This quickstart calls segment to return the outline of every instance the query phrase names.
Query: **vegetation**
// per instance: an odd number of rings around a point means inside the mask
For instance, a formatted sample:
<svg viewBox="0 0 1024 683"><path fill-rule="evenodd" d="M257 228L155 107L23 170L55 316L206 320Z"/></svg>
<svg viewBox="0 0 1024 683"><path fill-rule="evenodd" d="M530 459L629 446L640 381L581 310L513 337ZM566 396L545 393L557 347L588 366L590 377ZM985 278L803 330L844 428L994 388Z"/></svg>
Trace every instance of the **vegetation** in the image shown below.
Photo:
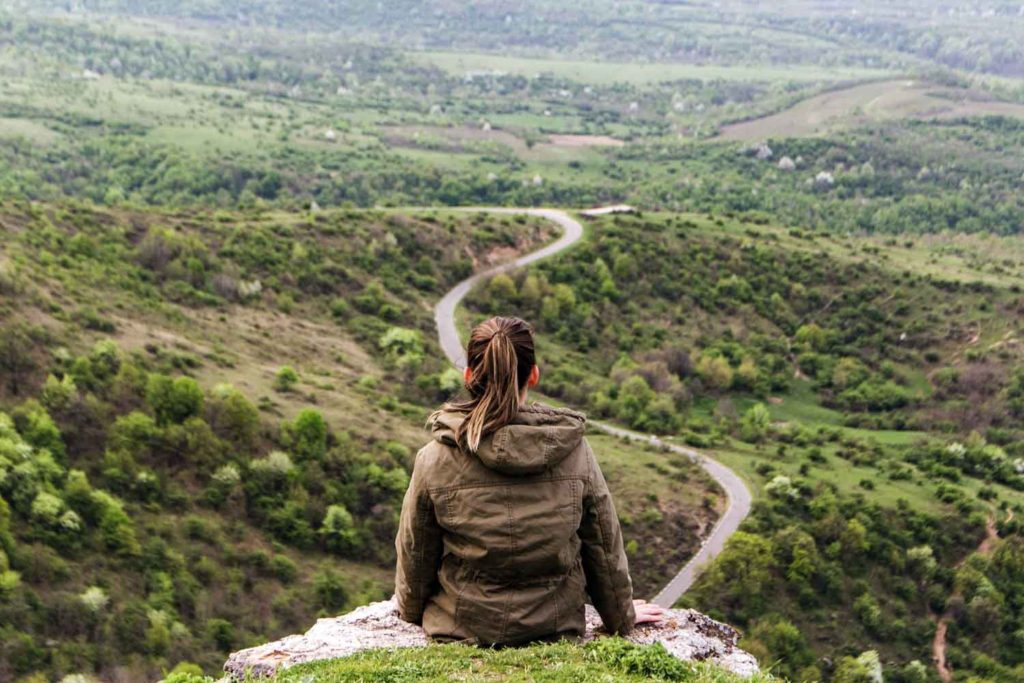
<svg viewBox="0 0 1024 683"><path fill-rule="evenodd" d="M770 676L758 674L751 678L741 678L709 664L684 663L672 656L660 645L639 646L617 638L606 638L583 645L557 644L495 650L473 650L460 645L450 645L382 651L372 651L337 660L297 666L278 675L274 680L284 681L305 680L310 676L319 681L389 681L397 677L412 681L429 681L461 676L482 681L591 681L602 680L633 681L683 681L695 683L729 683L742 680L756 682L775 680Z"/></svg>
<svg viewBox="0 0 1024 683"><path fill-rule="evenodd" d="M1023 679L1020 517L1024 485L1024 374L1020 371L1024 147L1024 20L1013 2L961 6L905 0L874 6L801 0L756 9L748 3L479 2L475 3L104 0L0 2L0 516L0 678L25 682L83 673L109 680L199 677L217 671L225 652L308 627L310 620L388 594L394 519L426 414L461 385L437 349L430 309L442 291L480 267L550 240L553 227L531 218L392 207L482 205L579 207L628 200L643 212L592 221L580 246L527 270L497 276L473 294L463 317L516 313L536 322L545 393L597 416L707 450L743 476L757 497L752 515L684 601L743 628L745 645L773 672L798 681L934 681L931 651L937 623L947 624L947 656L958 681ZM596 435L592 439L616 496L638 592L650 595L695 548L723 508L722 494L698 467L674 455ZM328 680L475 675L728 680L721 672L675 665L660 652L606 642L481 653L453 649L367 655L305 669Z"/></svg>
<svg viewBox="0 0 1024 683"><path fill-rule="evenodd" d="M332 614L390 595L395 526L414 451L427 439L421 425L437 403L457 389L436 345L428 303L473 267L464 254L492 258L548 240L550 226L530 219L433 212L410 216L377 211L331 211L298 216L269 212L99 210L76 204L49 205L12 202L1 207L4 297L0 312L0 550L1 678L80 673L151 678L185 660L215 672L229 651L306 628L318 614ZM662 463L658 453L598 437L597 442L628 526L638 589L650 593L693 548L720 508L709 479L690 462ZM642 516L654 504L664 513Z"/></svg>
<svg viewBox="0 0 1024 683"><path fill-rule="evenodd" d="M1019 273L994 285L975 280L976 270L951 267L935 272L932 260L898 258L908 247L888 238L852 240L821 233L745 223L727 217L647 214L593 220L591 239L572 251L520 274L495 276L470 302L479 315L510 310L537 321L545 364L544 387L560 399L639 429L665 433L712 452L747 479L759 498L750 517L683 601L745 630L744 645L780 675L793 680L857 680L858 658L871 651L887 680L911 680L930 658L937 615L952 614L948 652L954 668L1009 681L1020 674L1013 651L1020 615L1002 596L1013 584L986 583L1000 597L979 599L1000 626L999 633L973 626L958 589L971 562L984 574L993 560L972 554L986 536L987 519L999 522L1001 557L1015 557L1020 538L1012 512L1022 509L1021 434L1015 417L1019 327L1006 316L1019 303ZM974 329L985 329L988 343L976 337Z"/></svg>

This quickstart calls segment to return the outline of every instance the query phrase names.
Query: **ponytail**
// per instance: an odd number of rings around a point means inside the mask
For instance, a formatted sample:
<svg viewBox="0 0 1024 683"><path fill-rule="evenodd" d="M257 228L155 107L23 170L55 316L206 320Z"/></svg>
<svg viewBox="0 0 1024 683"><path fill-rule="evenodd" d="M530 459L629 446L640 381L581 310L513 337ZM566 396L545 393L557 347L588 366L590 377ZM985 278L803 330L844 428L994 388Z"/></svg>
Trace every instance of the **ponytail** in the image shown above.
<svg viewBox="0 0 1024 683"><path fill-rule="evenodd" d="M519 411L521 389L527 381L535 363L533 334L528 324L517 318L494 317L480 324L473 330L467 350L467 362L472 374L465 386L471 397L462 403L449 404L448 408L466 412L467 416L457 430L457 439L471 452L476 452L483 437L510 423Z"/></svg>

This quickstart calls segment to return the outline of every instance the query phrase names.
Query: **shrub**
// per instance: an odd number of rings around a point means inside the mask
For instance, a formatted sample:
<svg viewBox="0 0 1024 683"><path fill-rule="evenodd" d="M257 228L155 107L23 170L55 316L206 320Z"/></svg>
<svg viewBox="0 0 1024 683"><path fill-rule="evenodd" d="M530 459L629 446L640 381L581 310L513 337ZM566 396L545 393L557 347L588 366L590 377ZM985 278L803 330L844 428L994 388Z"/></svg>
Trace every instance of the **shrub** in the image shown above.
<svg viewBox="0 0 1024 683"><path fill-rule="evenodd" d="M137 540L133 523L120 502L112 496L103 491L94 491L91 496L97 512L100 534L104 544L108 548L123 556L138 556L141 550Z"/></svg>
<svg viewBox="0 0 1024 683"><path fill-rule="evenodd" d="M91 612L96 614L100 613L105 609L109 602L109 598L102 588L95 586L91 586L79 595L79 599L84 606Z"/></svg>
<svg viewBox="0 0 1024 683"><path fill-rule="evenodd" d="M297 578L298 572L298 567L291 559L284 555L276 555L271 559L270 568L273 574L284 584L290 584Z"/></svg>
<svg viewBox="0 0 1024 683"><path fill-rule="evenodd" d="M293 501L288 501L284 506L270 511L267 520L267 528L274 536L283 542L291 544L301 548L309 547L312 543L314 535L306 516L304 507Z"/></svg>
<svg viewBox="0 0 1024 683"><path fill-rule="evenodd" d="M60 462L65 462L65 445L60 431L42 404L35 400L29 400L17 408L12 415L16 428L26 442L38 449L44 449L48 451Z"/></svg>
<svg viewBox="0 0 1024 683"><path fill-rule="evenodd" d="M240 392L229 385L222 384L214 388L211 399L206 404L207 420L216 435L220 438L228 442L240 451L251 449L258 434L260 423L260 416L256 407Z"/></svg>
<svg viewBox="0 0 1024 683"><path fill-rule="evenodd" d="M638 645L620 638L603 638L589 643L585 647L586 657L592 661L605 663L627 674L652 680L675 681L684 681L691 680L694 674L690 666L670 654L660 642L650 645Z"/></svg>
<svg viewBox="0 0 1024 683"><path fill-rule="evenodd" d="M771 426L771 417L767 408L761 403L757 403L745 412L740 425L740 430L742 438L746 441L753 442L760 442L765 439Z"/></svg>
<svg viewBox="0 0 1024 683"><path fill-rule="evenodd" d="M709 389L721 391L729 388L733 381L733 371L726 359L720 356L702 354L696 366L696 372Z"/></svg>
<svg viewBox="0 0 1024 683"><path fill-rule="evenodd" d="M274 389L280 392L291 392L299 380L299 375L291 366L282 366L275 375Z"/></svg>
<svg viewBox="0 0 1024 683"><path fill-rule="evenodd" d="M119 416L110 427L107 445L113 450L119 450L142 457L147 457L160 438L161 432L154 419L147 414L137 411L133 411L125 415Z"/></svg>
<svg viewBox="0 0 1024 683"><path fill-rule="evenodd" d="M327 424L321 414L313 409L307 408L300 411L293 421L284 423L282 429L285 444L298 456L303 459L322 459L326 453L328 432Z"/></svg>
<svg viewBox="0 0 1024 683"><path fill-rule="evenodd" d="M331 568L326 567L315 574L313 584L316 597L318 602L323 609L331 613L335 613L343 609L347 600L347 591L345 587L346 582L343 576Z"/></svg>
<svg viewBox="0 0 1024 683"><path fill-rule="evenodd" d="M55 375L50 374L45 381L40 396L40 401L48 410L60 412L68 409L77 395L77 387L71 375L63 374L59 381Z"/></svg>
<svg viewBox="0 0 1024 683"><path fill-rule="evenodd" d="M328 550L340 553L346 553L360 546L358 533L352 516L343 505L332 505L328 507L319 532Z"/></svg>
<svg viewBox="0 0 1024 683"><path fill-rule="evenodd" d="M413 371L424 361L424 349L422 333L417 330L399 327L391 327L381 336L378 345L392 364L396 367Z"/></svg>
<svg viewBox="0 0 1024 683"><path fill-rule="evenodd" d="M230 652L234 646L235 640L235 632L234 625L230 622L226 620L217 618L207 620L204 630L207 638L222 652Z"/></svg>
<svg viewBox="0 0 1024 683"><path fill-rule="evenodd" d="M201 414L204 399L202 391L194 379L187 377L179 377L173 380L165 375L155 374L150 376L146 388L146 399L154 413L158 424L163 425L170 423L180 424L190 417Z"/></svg>

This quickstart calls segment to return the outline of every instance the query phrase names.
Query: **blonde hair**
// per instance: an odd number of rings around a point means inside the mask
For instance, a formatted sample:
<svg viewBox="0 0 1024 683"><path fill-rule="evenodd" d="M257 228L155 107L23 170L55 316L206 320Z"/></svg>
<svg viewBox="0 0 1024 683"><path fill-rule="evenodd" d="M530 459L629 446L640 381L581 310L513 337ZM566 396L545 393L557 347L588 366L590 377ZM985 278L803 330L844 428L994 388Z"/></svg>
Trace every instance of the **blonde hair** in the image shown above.
<svg viewBox="0 0 1024 683"><path fill-rule="evenodd" d="M476 452L483 437L510 423L519 411L521 389L527 382L535 363L535 356L533 332L528 323L518 318L506 317L494 317L479 324L472 330L467 349L467 364L471 371L471 377L464 385L470 396L467 400L448 404L446 408L469 413L457 431L457 439L471 452Z"/></svg>

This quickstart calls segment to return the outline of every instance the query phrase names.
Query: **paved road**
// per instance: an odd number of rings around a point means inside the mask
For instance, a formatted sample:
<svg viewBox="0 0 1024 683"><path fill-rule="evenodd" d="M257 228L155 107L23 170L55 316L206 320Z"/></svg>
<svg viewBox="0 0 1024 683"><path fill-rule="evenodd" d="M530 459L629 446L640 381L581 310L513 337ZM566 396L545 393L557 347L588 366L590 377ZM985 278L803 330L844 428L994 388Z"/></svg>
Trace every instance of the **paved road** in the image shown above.
<svg viewBox="0 0 1024 683"><path fill-rule="evenodd" d="M694 582L703 566L720 552L729 538L750 511L751 495L745 484L732 470L693 449L665 442L657 436L636 432L601 422L587 421L590 426L611 435L654 445L688 457L699 463L721 486L728 496L728 506L699 550L651 601L667 608L672 606ZM455 312L459 303L477 284L498 273L515 269L560 252L578 241L584 234L581 224L564 211L549 209L488 209L479 210L500 213L523 213L548 219L560 225L565 232L558 240L540 249L503 264L481 271L457 284L435 306L435 318L441 347L448 359L460 370L466 366L465 350L462 345L455 320Z"/></svg>

